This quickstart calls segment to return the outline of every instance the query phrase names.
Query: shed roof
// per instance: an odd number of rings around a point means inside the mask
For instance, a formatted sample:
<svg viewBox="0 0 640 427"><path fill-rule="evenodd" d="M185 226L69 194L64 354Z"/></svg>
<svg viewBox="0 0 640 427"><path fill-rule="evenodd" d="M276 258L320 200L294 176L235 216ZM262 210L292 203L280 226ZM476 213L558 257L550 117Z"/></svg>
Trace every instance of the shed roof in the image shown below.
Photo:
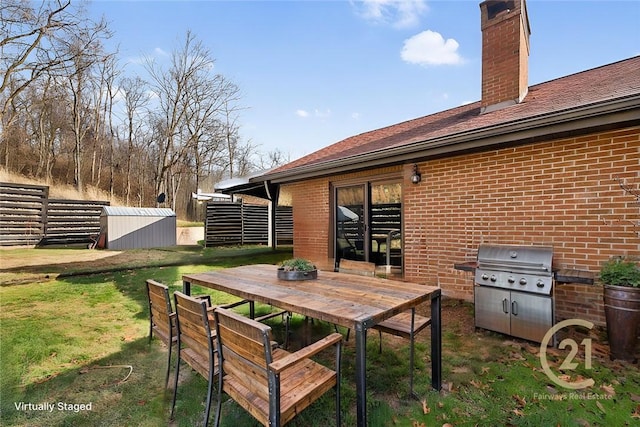
<svg viewBox="0 0 640 427"><path fill-rule="evenodd" d="M640 55L631 58L529 87L528 93L522 103L486 113L481 114L480 101L360 134L347 138L250 180L258 181L286 182L379 166L402 163L486 148L534 142L569 134L583 133L618 124L640 125Z"/></svg>
<svg viewBox="0 0 640 427"><path fill-rule="evenodd" d="M156 217L175 217L176 215L172 209L166 208L156 208L134 207L103 206L102 216L133 216Z"/></svg>

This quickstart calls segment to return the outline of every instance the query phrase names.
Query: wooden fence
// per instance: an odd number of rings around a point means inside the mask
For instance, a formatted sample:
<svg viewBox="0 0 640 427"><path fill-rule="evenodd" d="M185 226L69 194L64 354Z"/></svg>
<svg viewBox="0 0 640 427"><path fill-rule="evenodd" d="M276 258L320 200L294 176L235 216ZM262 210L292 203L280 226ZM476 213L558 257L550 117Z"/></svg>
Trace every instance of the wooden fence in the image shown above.
<svg viewBox="0 0 640 427"><path fill-rule="evenodd" d="M0 246L36 245L44 235L44 225L46 216L48 196L48 187L42 186L4 183L0 183Z"/></svg>
<svg viewBox="0 0 640 427"><path fill-rule="evenodd" d="M38 245L59 245L93 243L97 238L100 232L100 218L103 206L109 206L109 202L105 201L86 201L53 199L49 199L48 204L44 230L44 236Z"/></svg>
<svg viewBox="0 0 640 427"><path fill-rule="evenodd" d="M64 245L93 243L100 231L100 215L104 206L110 206L108 201L91 201L48 199L48 186L5 183L0 183L0 246ZM205 229L205 238L206 246L257 244L268 244L268 206L222 202L209 202L207 206ZM276 207L276 232L278 245L293 243L293 223L291 207Z"/></svg>
<svg viewBox="0 0 640 427"><path fill-rule="evenodd" d="M268 244L268 207L263 205L257 205L223 202L209 202L207 205L205 225L205 243L207 247L227 245L262 244ZM276 226L277 244L291 244L293 240L292 207L278 207L276 211Z"/></svg>
<svg viewBox="0 0 640 427"><path fill-rule="evenodd" d="M7 183L0 183L0 246L90 244L96 238L100 230L100 217L103 206L109 206L109 201L92 201L48 199L48 186Z"/></svg>

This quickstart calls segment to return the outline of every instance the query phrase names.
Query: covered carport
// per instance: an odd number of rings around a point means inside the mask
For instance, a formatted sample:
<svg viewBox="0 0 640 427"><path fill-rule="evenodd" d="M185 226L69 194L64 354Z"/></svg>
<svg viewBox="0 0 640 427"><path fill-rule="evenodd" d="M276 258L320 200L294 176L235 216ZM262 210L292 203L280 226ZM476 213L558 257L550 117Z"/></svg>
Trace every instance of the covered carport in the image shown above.
<svg viewBox="0 0 640 427"><path fill-rule="evenodd" d="M263 175L270 171L267 170L244 176L221 181L214 186L214 190L221 193L234 196L239 195L246 195L260 198L268 201L268 247L277 248L276 227L276 209L280 193L280 185L271 183L270 181L264 179Z"/></svg>

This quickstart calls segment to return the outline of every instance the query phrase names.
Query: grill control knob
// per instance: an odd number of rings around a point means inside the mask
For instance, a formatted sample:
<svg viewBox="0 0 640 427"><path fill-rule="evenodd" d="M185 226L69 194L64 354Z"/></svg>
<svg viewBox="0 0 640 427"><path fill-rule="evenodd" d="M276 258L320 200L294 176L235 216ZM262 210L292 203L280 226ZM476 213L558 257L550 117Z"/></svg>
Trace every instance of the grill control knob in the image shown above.
<svg viewBox="0 0 640 427"><path fill-rule="evenodd" d="M515 282L515 278L512 276L511 276L507 279L510 284L516 283Z"/></svg>
<svg viewBox="0 0 640 427"><path fill-rule="evenodd" d="M485 273L486 274L482 274L481 278L484 280L488 280L489 278L489 276Z"/></svg>
<svg viewBox="0 0 640 427"><path fill-rule="evenodd" d="M496 275L492 275L490 278L490 279L492 282L496 282L497 280L497 279Z"/></svg>
<svg viewBox="0 0 640 427"><path fill-rule="evenodd" d="M524 278L522 278L519 280L519 284L524 286L525 285L527 284L527 280Z"/></svg>
<svg viewBox="0 0 640 427"><path fill-rule="evenodd" d="M538 280L538 283L537 281L536 285L538 288L542 288L546 285L545 284L542 280Z"/></svg>

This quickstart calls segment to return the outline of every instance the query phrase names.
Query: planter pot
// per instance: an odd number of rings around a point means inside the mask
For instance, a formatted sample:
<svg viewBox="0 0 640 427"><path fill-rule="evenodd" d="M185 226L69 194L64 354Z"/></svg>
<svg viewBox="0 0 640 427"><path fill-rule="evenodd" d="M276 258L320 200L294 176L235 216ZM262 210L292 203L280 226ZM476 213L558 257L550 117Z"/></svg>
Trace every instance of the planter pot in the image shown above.
<svg viewBox="0 0 640 427"><path fill-rule="evenodd" d="M618 359L629 361L635 363L637 360L636 353L638 332L638 328L640 324L640 288L604 285L604 304L607 326L607 330L612 360Z"/></svg>
<svg viewBox="0 0 640 427"><path fill-rule="evenodd" d="M280 268L277 271L277 275L278 279L293 281L317 279L317 270L307 271L286 271Z"/></svg>

